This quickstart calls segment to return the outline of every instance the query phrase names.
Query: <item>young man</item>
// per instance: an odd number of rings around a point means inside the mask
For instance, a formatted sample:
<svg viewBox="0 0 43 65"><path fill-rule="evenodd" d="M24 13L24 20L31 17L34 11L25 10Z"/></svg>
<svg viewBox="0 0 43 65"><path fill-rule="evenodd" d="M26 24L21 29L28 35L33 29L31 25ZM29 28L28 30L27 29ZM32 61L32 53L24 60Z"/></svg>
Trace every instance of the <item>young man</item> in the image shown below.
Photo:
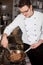
<svg viewBox="0 0 43 65"><path fill-rule="evenodd" d="M30 0L20 0L19 3L19 5L18 6L21 13L22 14L19 14L9 26L8 25L4 31L1 43L1 45L4 45L2 46L6 48L8 45L8 41L7 36L9 36L12 31L18 26L20 27L23 33L22 35L22 39L24 44L24 48L25 50L30 47L31 47L31 49L28 53L27 51L27 54L30 59L32 65L36 65L34 64L38 65L43 63L43 14L39 12L33 10L32 4L31 4Z"/></svg>

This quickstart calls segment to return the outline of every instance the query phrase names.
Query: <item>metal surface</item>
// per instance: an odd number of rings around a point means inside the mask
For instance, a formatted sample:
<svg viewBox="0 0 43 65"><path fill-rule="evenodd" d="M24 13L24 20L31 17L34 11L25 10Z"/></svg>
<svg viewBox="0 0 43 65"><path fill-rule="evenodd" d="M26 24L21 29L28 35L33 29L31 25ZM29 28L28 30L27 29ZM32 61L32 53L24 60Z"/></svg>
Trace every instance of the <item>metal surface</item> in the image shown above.
<svg viewBox="0 0 43 65"><path fill-rule="evenodd" d="M13 50L12 53L8 54L10 53L7 53L6 55L7 59L11 62L18 62L22 61L25 57L25 53L23 51L19 50ZM19 57L18 56L16 56L20 54L21 56L19 60L18 59L17 57L17 60L12 60L10 58L12 54L13 53L16 54L12 57L15 59L15 56Z"/></svg>
<svg viewBox="0 0 43 65"><path fill-rule="evenodd" d="M26 50L25 51L24 53L28 52L31 48L31 47Z"/></svg>
<svg viewBox="0 0 43 65"><path fill-rule="evenodd" d="M25 51L19 50L9 50L11 49L7 48L8 52L10 52L10 53L11 54L7 53L6 54L7 59L11 62L19 62L25 59L26 53L27 52L31 49L31 47L29 48ZM14 53L13 58L15 59L15 55L16 56L19 54L21 54L21 57L18 61L18 57L17 60L10 60L12 59L10 58L13 53ZM11 52L11 51L12 51L13 52Z"/></svg>
<svg viewBox="0 0 43 65"><path fill-rule="evenodd" d="M8 48L10 47L5 48L8 50L11 55L12 51Z"/></svg>

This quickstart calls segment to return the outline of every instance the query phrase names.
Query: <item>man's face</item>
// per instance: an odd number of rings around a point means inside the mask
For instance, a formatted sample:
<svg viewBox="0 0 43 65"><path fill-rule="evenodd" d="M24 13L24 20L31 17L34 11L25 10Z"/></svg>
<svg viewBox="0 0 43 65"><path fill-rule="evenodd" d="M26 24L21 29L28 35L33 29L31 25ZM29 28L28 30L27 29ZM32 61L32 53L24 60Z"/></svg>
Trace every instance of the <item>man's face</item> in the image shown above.
<svg viewBox="0 0 43 65"><path fill-rule="evenodd" d="M30 17L31 15L32 8L30 4L30 7L29 7L26 5L20 8L19 9L22 14L26 17Z"/></svg>

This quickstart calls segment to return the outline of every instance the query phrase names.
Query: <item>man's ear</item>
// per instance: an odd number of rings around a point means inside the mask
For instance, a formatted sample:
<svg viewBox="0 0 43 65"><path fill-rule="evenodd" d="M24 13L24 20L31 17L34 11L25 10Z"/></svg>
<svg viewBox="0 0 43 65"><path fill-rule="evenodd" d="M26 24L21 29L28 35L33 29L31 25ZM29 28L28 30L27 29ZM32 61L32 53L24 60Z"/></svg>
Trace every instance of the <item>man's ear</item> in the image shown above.
<svg viewBox="0 0 43 65"><path fill-rule="evenodd" d="M33 9L31 4L30 7L31 11Z"/></svg>
<svg viewBox="0 0 43 65"><path fill-rule="evenodd" d="M17 8L19 9L20 12L21 10L21 8Z"/></svg>

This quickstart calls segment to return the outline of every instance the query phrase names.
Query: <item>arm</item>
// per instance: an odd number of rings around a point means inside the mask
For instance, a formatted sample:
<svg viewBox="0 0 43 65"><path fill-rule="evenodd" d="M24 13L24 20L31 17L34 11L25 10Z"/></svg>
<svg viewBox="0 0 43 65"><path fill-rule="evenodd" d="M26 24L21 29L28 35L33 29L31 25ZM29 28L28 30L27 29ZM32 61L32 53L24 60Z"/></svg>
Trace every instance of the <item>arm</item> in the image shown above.
<svg viewBox="0 0 43 65"><path fill-rule="evenodd" d="M6 33L8 37L14 29L19 26L19 17L18 17L13 20L15 21L11 21L13 22L9 24L5 29L3 33Z"/></svg>
<svg viewBox="0 0 43 65"><path fill-rule="evenodd" d="M6 48L8 45L8 39L7 38L10 34L18 25L18 18L16 18L11 24L6 27L4 31L2 36L1 45Z"/></svg>
<svg viewBox="0 0 43 65"><path fill-rule="evenodd" d="M2 36L1 45L5 48L9 47L8 46L8 43L7 34L4 33Z"/></svg>
<svg viewBox="0 0 43 65"><path fill-rule="evenodd" d="M39 43L43 43L43 13L42 15L42 23L41 32L41 36L39 42Z"/></svg>
<svg viewBox="0 0 43 65"><path fill-rule="evenodd" d="M41 35L39 41L37 43L33 43L31 46L33 50L34 49L40 46L43 42L43 20L42 21L41 31ZM43 15L41 18L42 20L43 18L42 19Z"/></svg>
<svg viewBox="0 0 43 65"><path fill-rule="evenodd" d="M37 43L33 43L30 47L33 49L34 49L40 46L43 42L43 40L41 38Z"/></svg>

